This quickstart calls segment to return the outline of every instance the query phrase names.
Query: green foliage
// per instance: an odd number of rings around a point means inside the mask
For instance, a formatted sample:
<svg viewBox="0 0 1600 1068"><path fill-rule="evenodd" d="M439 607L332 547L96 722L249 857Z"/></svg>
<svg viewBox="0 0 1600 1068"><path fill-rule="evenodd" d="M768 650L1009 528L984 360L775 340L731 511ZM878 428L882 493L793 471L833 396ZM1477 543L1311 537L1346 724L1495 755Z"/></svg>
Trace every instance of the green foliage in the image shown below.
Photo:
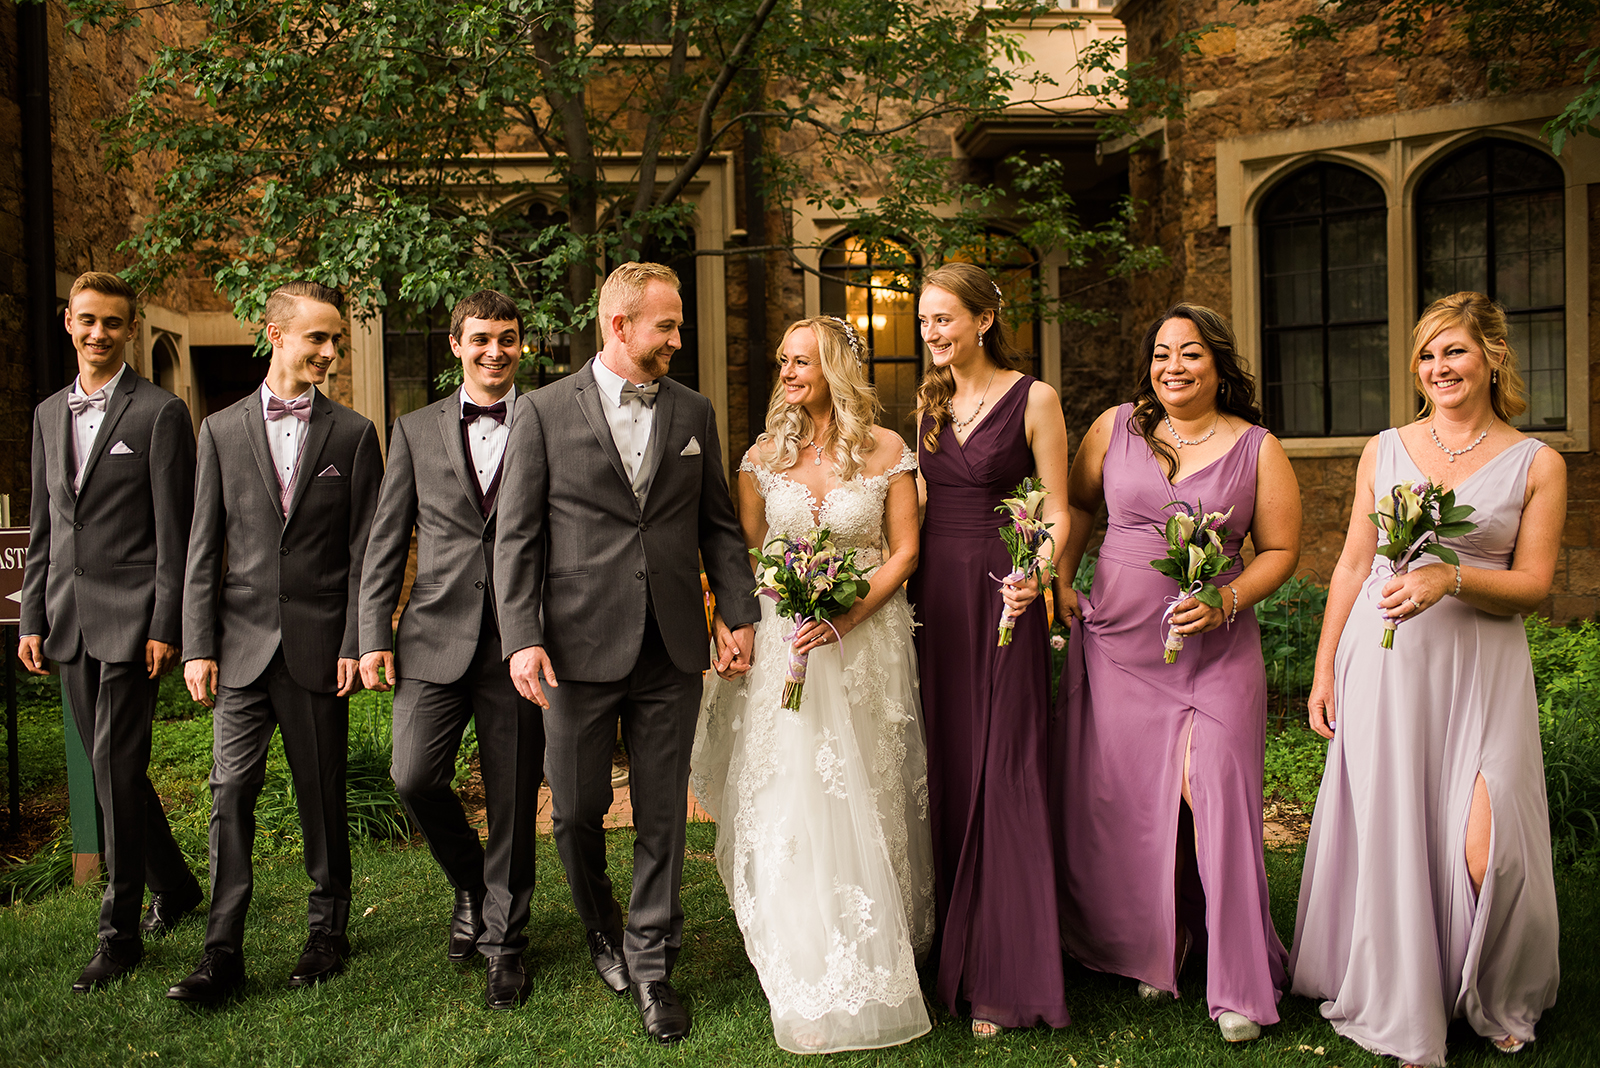
<svg viewBox="0 0 1600 1068"><path fill-rule="evenodd" d="M62 825L54 839L26 860L20 860L0 870L0 905L13 905L19 902L35 901L70 886L73 878L72 834L70 826Z"/></svg>
<svg viewBox="0 0 1600 1068"><path fill-rule="evenodd" d="M1558 155L1571 137L1600 134L1600 47L1596 47L1596 28L1600 23L1600 0L1321 0L1312 12L1299 15L1283 33L1294 46L1337 41L1356 28L1378 27L1378 54L1403 63L1440 48L1440 42L1449 40L1440 30L1446 23L1464 38L1468 56L1481 64L1492 92L1526 92L1533 89L1577 84L1581 93L1542 130ZM1262 0L1240 0L1256 7Z"/></svg>
<svg viewBox="0 0 1600 1068"><path fill-rule="evenodd" d="M1525 621L1534 666L1553 843L1557 856L1568 861L1600 860L1600 624L1590 620L1558 628L1537 617Z"/></svg>
<svg viewBox="0 0 1600 1068"><path fill-rule="evenodd" d="M1264 796L1282 802L1286 801L1302 810L1309 819L1313 811L1326 759L1327 743L1302 720L1297 720L1267 733L1264 763Z"/></svg>
<svg viewBox="0 0 1600 1068"><path fill-rule="evenodd" d="M1322 619L1326 608L1328 589L1308 577L1295 576L1253 607L1259 625L1269 696L1269 714L1279 728L1291 718L1299 718L1304 711L1303 699L1309 692L1314 674L1316 649L1320 640Z"/></svg>
<svg viewBox="0 0 1600 1068"><path fill-rule="evenodd" d="M570 334L575 359L589 354L597 264L685 250L695 207L682 196L704 167L751 124L766 131L762 189L775 211L806 205L840 217L878 254L894 243L917 247L930 267L979 243L997 202L1019 203L1029 260L1063 249L1074 264L1092 258L1120 275L1164 262L1158 249L1136 247L1128 237L1132 206L1094 229L1081 226L1058 165L1019 155L995 171L1015 177L971 180L945 150L949 125L996 113L1025 89L1048 110L1106 76L1139 115L1183 99L1157 68L1119 69L1114 41L1095 42L1071 71L1031 72L1016 27L1056 6L1040 0L955 5L939 0L712 0L695 4L634 0L607 5L601 16L575 0L273 0L203 0L204 35L160 48L121 116L104 130L114 167L153 157L164 167L153 208L126 249L135 255L129 278L145 290L197 269L212 276L242 318L256 317L272 287L293 276L343 288L363 315L394 303L427 310L489 285L524 301L530 339ZM118 0L68 0L76 23L115 26L137 20ZM1051 313L1093 316L1081 301L1069 298ZM528 212L536 196L557 196L557 211ZM797 252L792 233L770 248Z"/></svg>

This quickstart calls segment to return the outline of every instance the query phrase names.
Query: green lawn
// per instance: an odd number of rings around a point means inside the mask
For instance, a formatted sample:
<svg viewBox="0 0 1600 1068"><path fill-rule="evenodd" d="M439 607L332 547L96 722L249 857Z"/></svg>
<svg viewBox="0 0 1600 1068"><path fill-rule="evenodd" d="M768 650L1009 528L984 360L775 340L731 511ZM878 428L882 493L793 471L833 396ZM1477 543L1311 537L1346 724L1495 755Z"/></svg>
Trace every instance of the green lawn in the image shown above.
<svg viewBox="0 0 1600 1068"><path fill-rule="evenodd" d="M692 824L684 892L689 924L675 982L695 1010L695 1033L681 1046L661 1049L645 1040L630 1003L611 997L592 973L551 839L540 838L540 880L530 933L536 983L531 1001L517 1013L490 1013L481 1007L483 968L457 969L443 960L450 890L425 848L358 847L351 959L346 974L319 988L293 992L283 985L303 940L306 880L293 854L261 859L247 936L248 997L219 1011L196 1011L166 1000L164 990L197 962L204 923L190 920L169 940L149 943L145 962L130 980L88 998L67 991L92 947L98 892L68 891L0 911L0 1064L8 1066L409 1066L680 1063L724 1066L798 1061L772 1045L766 1006L710 858L714 827ZM1062 1032L1018 1031L979 1046L961 1022L941 1016L932 1035L893 1050L835 1055L831 1063L1183 1066L1222 1065L1368 1066L1384 1062L1335 1036L1308 1001L1286 998L1283 1021L1249 1046L1230 1048L1221 1041L1205 1010L1202 972L1195 968L1186 978L1181 1001L1152 1006L1136 999L1132 982L1074 969L1068 979L1075 1024ZM1600 875L1564 868L1559 877L1563 926L1563 985L1559 1004L1543 1020L1540 1042L1509 1062L1467 1033L1455 1036L1451 1065L1600 1065ZM1268 857L1279 930L1289 934L1301 859L1298 851L1279 851ZM613 871L627 877L631 835L611 833Z"/></svg>

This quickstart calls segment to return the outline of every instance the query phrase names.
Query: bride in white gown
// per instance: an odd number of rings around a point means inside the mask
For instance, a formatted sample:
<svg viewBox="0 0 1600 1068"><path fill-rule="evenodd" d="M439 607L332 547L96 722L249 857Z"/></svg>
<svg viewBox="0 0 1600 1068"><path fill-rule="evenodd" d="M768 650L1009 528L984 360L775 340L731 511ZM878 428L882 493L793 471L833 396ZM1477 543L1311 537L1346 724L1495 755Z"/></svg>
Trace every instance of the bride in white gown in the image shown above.
<svg viewBox="0 0 1600 1068"><path fill-rule="evenodd" d="M823 316L791 325L780 347L779 377L763 434L740 464L740 515L749 546L827 526L834 541L870 569L870 593L843 616L798 630L764 598L750 673L731 682L709 674L692 759L692 788L718 825L716 860L747 948L769 1001L777 1045L796 1054L877 1048L908 1041L931 1030L915 967L932 942L934 915L926 765L911 614L901 585L916 565L918 538L914 455L895 432L872 425L877 403L860 363L865 347L844 321ZM810 657L799 711L780 708L790 638Z"/></svg>

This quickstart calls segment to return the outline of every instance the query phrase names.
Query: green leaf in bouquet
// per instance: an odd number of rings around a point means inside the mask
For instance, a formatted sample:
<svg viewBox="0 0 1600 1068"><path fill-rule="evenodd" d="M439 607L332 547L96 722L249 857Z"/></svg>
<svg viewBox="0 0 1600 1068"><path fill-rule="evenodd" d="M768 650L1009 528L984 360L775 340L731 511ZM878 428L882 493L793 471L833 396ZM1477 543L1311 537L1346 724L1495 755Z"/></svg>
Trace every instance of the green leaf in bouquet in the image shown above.
<svg viewBox="0 0 1600 1068"><path fill-rule="evenodd" d="M1201 569L1200 577L1206 579L1212 578L1226 570L1231 562L1228 557L1220 555L1208 556Z"/></svg>
<svg viewBox="0 0 1600 1068"><path fill-rule="evenodd" d="M1223 605L1223 600L1220 591L1216 586L1207 584L1194 594L1196 600L1210 607L1221 609Z"/></svg>
<svg viewBox="0 0 1600 1068"><path fill-rule="evenodd" d="M1150 566L1161 574L1178 582L1183 582L1183 566L1169 557L1150 561Z"/></svg>
<svg viewBox="0 0 1600 1068"><path fill-rule="evenodd" d="M1179 528L1177 522L1177 515L1170 516L1165 526L1165 536L1169 544L1175 544L1179 539Z"/></svg>
<svg viewBox="0 0 1600 1068"><path fill-rule="evenodd" d="M1459 555L1452 549L1437 543L1430 543L1421 552L1431 554L1448 564L1459 565Z"/></svg>
<svg viewBox="0 0 1600 1068"><path fill-rule="evenodd" d="M1440 518L1441 524L1454 524L1462 521L1475 512L1475 507L1468 505L1442 508Z"/></svg>
<svg viewBox="0 0 1600 1068"><path fill-rule="evenodd" d="M1440 525L1435 532L1439 538L1451 538L1463 536L1477 529L1477 525L1470 522L1453 522Z"/></svg>

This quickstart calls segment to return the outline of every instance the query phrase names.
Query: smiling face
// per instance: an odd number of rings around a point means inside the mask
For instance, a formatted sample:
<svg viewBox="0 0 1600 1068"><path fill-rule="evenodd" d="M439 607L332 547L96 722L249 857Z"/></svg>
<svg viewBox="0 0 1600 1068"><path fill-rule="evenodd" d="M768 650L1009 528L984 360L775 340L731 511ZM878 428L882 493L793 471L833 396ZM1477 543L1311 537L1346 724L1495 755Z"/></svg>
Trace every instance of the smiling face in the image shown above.
<svg viewBox="0 0 1600 1068"><path fill-rule="evenodd" d="M1454 326L1441 331L1423 346L1417 356L1416 372L1419 384L1426 397L1437 408L1456 409L1475 403L1489 404L1492 368L1488 358L1470 330L1462 326Z"/></svg>
<svg viewBox="0 0 1600 1068"><path fill-rule="evenodd" d="M683 346L679 330L683 322L682 300L677 290L666 282L653 279L647 286L636 313L630 317L615 315L611 324L615 345L607 348L608 357L615 351L619 367L607 358L607 366L631 382L642 384L663 376L669 371L672 355Z"/></svg>
<svg viewBox="0 0 1600 1068"><path fill-rule="evenodd" d="M126 344L137 336L139 321L125 298L85 288L73 297L65 313L65 326L71 336L79 364L79 372L85 382L102 382L115 375L123 361Z"/></svg>
<svg viewBox="0 0 1600 1068"><path fill-rule="evenodd" d="M477 404L488 404L497 401L511 389L522 353L520 331L514 320L488 320L469 317L462 321L459 338L451 335L450 344L453 354L462 361L464 377L468 393Z"/></svg>
<svg viewBox="0 0 1600 1068"><path fill-rule="evenodd" d="M927 286L921 293L918 305L918 321L922 339L935 366L944 367L976 358L985 359L982 347L978 343L978 336L993 323L993 312L985 311L975 315L954 293L936 286Z"/></svg>
<svg viewBox="0 0 1600 1068"><path fill-rule="evenodd" d="M798 327L789 333L779 353L778 377L784 391L783 398L786 403L805 408L815 413L827 411L832 405L831 392L823 371L819 344L815 333L810 327Z"/></svg>
<svg viewBox="0 0 1600 1068"><path fill-rule="evenodd" d="M1181 411L1189 418L1195 418L1215 408L1220 378L1213 353L1191 320L1175 317L1167 320L1158 330L1150 366L1150 380L1156 398L1169 413Z"/></svg>
<svg viewBox="0 0 1600 1068"><path fill-rule="evenodd" d="M286 400L294 399L311 387L325 382L331 365L338 355L345 338L345 323L341 312L330 304L304 297L295 299L295 311L282 322L268 322L266 332L272 347L271 364L268 375L268 384L273 393Z"/></svg>

